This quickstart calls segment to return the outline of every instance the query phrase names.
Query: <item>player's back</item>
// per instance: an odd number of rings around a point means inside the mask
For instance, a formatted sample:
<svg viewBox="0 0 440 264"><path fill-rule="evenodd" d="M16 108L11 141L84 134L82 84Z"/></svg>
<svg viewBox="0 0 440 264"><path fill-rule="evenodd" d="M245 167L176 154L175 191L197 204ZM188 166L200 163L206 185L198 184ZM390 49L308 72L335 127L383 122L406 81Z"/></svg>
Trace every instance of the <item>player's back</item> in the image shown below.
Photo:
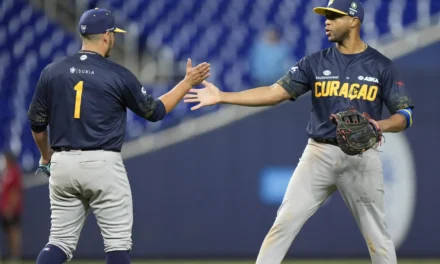
<svg viewBox="0 0 440 264"><path fill-rule="evenodd" d="M49 65L46 70L47 78L42 80L46 80L48 109L50 114L49 120L51 147L56 148L63 147L87 149L103 149L120 151L123 141L126 123L126 109L123 99L124 82L122 78L128 70L108 60L97 53L89 52L81 52Z"/></svg>

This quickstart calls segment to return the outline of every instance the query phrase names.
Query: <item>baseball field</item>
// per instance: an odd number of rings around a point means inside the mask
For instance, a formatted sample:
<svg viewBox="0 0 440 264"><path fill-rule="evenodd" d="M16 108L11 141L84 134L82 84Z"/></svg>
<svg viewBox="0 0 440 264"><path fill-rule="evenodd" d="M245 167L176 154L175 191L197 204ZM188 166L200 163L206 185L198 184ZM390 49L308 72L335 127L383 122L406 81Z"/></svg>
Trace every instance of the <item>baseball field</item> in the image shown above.
<svg viewBox="0 0 440 264"><path fill-rule="evenodd" d="M198 261L192 261L184 260L180 261L147 261L133 262L133 264L194 264L254 264L255 261ZM365 260L334 260L330 261L322 260L299 260L297 261L288 261L282 262L288 264L368 264L372 262ZM399 264L440 264L440 260L439 259L435 260L405 260L399 261ZM79 264L91 264L106 263L103 261L97 261L93 262L85 261L87 262L79 261L73 261L70 263Z"/></svg>
<svg viewBox="0 0 440 264"><path fill-rule="evenodd" d="M201 260L194 261L190 260L183 260L161 261L152 260L150 261L133 261L132 264L252 264L256 262L252 260L246 261L223 261ZM289 260L282 263L289 264L367 264L372 263L368 260ZM399 260L399 264L440 264L440 259L407 259L405 260ZM105 263L105 260L93 260L89 261L83 260L73 260L69 263L76 264L101 264ZM33 261L28 261L20 263L13 263L16 264L31 264L36 263ZM7 264L7 262L4 263Z"/></svg>

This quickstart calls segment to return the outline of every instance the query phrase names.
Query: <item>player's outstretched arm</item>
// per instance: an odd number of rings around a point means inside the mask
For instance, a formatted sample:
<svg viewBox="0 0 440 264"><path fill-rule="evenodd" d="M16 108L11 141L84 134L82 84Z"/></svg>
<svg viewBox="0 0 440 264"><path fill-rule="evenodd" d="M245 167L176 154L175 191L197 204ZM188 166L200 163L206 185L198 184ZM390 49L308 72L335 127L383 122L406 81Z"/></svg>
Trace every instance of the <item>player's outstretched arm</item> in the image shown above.
<svg viewBox="0 0 440 264"><path fill-rule="evenodd" d="M201 89L191 89L188 94L185 95L184 102L189 103L199 103L191 108L191 110L196 110L202 107L221 103L224 104L230 104L246 106L270 106L278 104L286 100L292 99L291 97L283 87L278 84L274 84L271 86L260 87L246 90L239 92L223 92L219 90L220 89L210 82L204 81L203 83L205 87Z"/></svg>
<svg viewBox="0 0 440 264"><path fill-rule="evenodd" d="M186 75L184 79L171 90L165 94L158 98L164 105L167 113L173 110L177 104L181 101L184 96L192 87L200 84L206 79L210 76L210 64L205 62L200 64L193 68L192 65L191 59L188 59L186 70Z"/></svg>
<svg viewBox="0 0 440 264"><path fill-rule="evenodd" d="M149 121L154 122L162 120L166 114L172 111L183 97L193 86L198 85L203 81L210 76L210 65L205 62L200 64L193 68L191 60L188 59L185 78L180 82L171 90L160 97L156 99L151 95L147 93L145 89L131 71L126 70L123 79L125 83L125 88L123 91L123 101L127 107L133 111L133 112Z"/></svg>

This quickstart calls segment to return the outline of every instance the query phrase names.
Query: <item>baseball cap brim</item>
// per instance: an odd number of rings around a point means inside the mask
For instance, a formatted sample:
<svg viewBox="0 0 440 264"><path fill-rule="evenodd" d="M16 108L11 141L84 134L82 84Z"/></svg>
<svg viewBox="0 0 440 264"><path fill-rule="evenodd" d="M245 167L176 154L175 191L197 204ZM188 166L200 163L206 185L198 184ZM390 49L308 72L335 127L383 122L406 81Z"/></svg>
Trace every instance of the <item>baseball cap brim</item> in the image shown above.
<svg viewBox="0 0 440 264"><path fill-rule="evenodd" d="M113 32L118 33L126 33L126 31L119 28L115 28L113 31Z"/></svg>
<svg viewBox="0 0 440 264"><path fill-rule="evenodd" d="M326 15L326 11L329 11L344 15L348 15L348 13L342 11L334 8L328 7L317 7L313 9L314 12L320 15L326 16L324 15Z"/></svg>

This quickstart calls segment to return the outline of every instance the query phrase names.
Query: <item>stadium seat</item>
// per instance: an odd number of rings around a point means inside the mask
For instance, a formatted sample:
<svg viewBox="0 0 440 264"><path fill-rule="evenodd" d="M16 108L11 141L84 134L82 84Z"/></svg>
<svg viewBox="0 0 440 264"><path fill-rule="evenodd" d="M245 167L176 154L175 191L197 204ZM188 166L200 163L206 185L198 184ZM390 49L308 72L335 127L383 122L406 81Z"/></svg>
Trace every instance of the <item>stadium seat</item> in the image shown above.
<svg viewBox="0 0 440 264"><path fill-rule="evenodd" d="M0 39L0 119L2 125L0 132L0 150L10 149L18 154L24 171L34 170L40 157L32 137L26 115L38 79L41 71L46 65L58 57L76 52L79 45L78 40L70 33L48 20L44 13L33 8L26 1L19 1L3 0L0 6ZM71 47L68 51L63 47L70 47L76 45L75 51Z"/></svg>

